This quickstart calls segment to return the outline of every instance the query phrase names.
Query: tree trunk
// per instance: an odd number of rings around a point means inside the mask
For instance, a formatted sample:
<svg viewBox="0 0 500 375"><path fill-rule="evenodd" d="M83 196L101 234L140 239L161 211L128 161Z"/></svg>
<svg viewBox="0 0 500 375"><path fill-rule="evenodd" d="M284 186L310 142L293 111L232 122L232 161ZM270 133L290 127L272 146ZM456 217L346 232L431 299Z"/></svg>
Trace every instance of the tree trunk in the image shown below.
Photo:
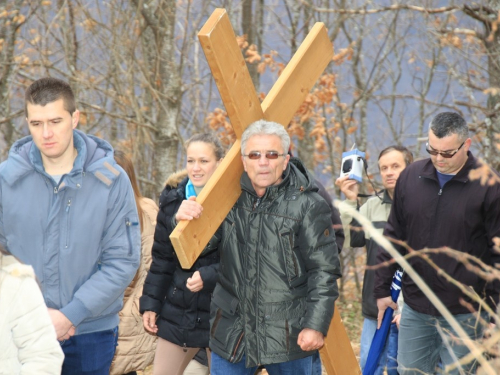
<svg viewBox="0 0 500 375"><path fill-rule="evenodd" d="M485 120L486 126L486 135L485 140L487 143L484 152L485 159L489 165L499 171L500 165L500 154L497 146L500 142L500 138L496 138L500 132L500 118L499 114L500 106L500 92L492 91L489 96L487 102L487 107L489 111L488 115ZM499 89L500 87L500 34L498 29L492 32L490 25L485 25L486 33L486 39L485 43L488 53L488 63L489 87ZM490 5L498 14L500 7L498 1L489 1ZM495 19L496 22L496 14Z"/></svg>
<svg viewBox="0 0 500 375"><path fill-rule="evenodd" d="M261 54L262 43L261 38L262 36L258 34L262 32L262 19L263 15L262 11L263 3L262 5L263 0L258 0L255 6L255 12L253 9L253 0L244 0L242 4L242 30L246 37L249 46L242 51L245 54L249 47L253 45L257 46L257 52ZM259 92L260 86L260 75L258 71L258 62L251 63L247 61L247 66L255 88L257 93Z"/></svg>
<svg viewBox="0 0 500 375"><path fill-rule="evenodd" d="M18 18L16 13L12 13L13 10L22 8L23 0L15 0L17 1L2 2L0 8L0 12L6 12L11 15L0 18L0 38L2 42L0 50L0 115L2 119L0 123L0 134L3 135L3 141L0 136L0 160L6 157L9 149L18 136L13 121L14 116L11 112L11 91L10 84L12 76L15 71L14 55L18 29L27 21Z"/></svg>
<svg viewBox="0 0 500 375"><path fill-rule="evenodd" d="M144 2L137 0L133 0L136 5L141 7L140 11L144 18L146 23L153 33L154 39L150 41L149 49L157 53L153 55L155 59L153 68L155 73L150 76L150 87L157 89L159 94L155 104L156 108L156 114L153 126L157 127L154 143L153 178L160 191L165 181L176 169L179 141L177 126L181 103L181 79L179 69L176 62L175 38L176 0L162 0L156 5L155 1Z"/></svg>

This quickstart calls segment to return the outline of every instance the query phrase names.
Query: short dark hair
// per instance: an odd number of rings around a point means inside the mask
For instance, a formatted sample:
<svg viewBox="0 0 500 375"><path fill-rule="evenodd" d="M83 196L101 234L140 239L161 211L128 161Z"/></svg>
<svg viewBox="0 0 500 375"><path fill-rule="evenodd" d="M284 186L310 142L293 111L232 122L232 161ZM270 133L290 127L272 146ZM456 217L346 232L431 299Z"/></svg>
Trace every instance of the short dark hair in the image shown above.
<svg viewBox="0 0 500 375"><path fill-rule="evenodd" d="M414 159L413 156L412 152L407 148L403 146L397 145L392 145L388 147L387 147L381 151L378 157L378 161L384 155L392 151L398 151L402 153L405 161L406 165L407 166L412 163Z"/></svg>
<svg viewBox="0 0 500 375"><path fill-rule="evenodd" d="M441 138L449 136L453 134L457 134L459 136L460 140L465 141L469 136L469 130L467 124L465 120L462 116L457 113L453 112L443 112L436 115L431 121L429 128L437 138Z"/></svg>
<svg viewBox="0 0 500 375"><path fill-rule="evenodd" d="M59 79L48 77L35 80L26 90L25 95L25 116L28 117L27 105L29 104L45 106L46 104L54 102L60 99L63 99L65 109L71 114L75 113L76 107L74 94L69 84Z"/></svg>
<svg viewBox="0 0 500 375"><path fill-rule="evenodd" d="M186 150L192 142L201 142L212 145L217 161L224 157L225 152L222 146L220 141L215 134L211 133L200 133L194 135L185 142L184 146Z"/></svg>

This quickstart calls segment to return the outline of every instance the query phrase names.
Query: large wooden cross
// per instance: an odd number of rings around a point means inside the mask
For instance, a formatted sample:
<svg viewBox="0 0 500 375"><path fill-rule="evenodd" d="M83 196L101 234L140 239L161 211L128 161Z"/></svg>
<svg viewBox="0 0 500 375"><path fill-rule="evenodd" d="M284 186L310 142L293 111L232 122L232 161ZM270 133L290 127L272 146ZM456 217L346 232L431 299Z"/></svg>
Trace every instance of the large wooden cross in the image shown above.
<svg viewBox="0 0 500 375"><path fill-rule="evenodd" d="M333 56L333 48L323 23L316 23L261 104L259 100L228 17L224 9L216 9L198 34L199 39L207 59L237 139L217 169L196 199L204 208L203 213L198 219L191 221L181 221L175 228L170 237L182 267L187 269L191 267L241 194L240 179L244 167L241 161L240 140L243 132L252 122L263 119L287 125ZM348 375L361 373L337 308L335 313L323 347L320 352L325 366L329 375Z"/></svg>

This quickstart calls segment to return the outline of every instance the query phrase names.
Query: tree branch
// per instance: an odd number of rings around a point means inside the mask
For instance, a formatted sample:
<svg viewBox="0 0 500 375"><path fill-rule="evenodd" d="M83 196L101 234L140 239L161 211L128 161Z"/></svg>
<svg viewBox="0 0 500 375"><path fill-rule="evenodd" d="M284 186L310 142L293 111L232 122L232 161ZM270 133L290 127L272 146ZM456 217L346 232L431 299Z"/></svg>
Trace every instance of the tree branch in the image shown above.
<svg viewBox="0 0 500 375"><path fill-rule="evenodd" d="M389 6L379 8L369 9L334 9L317 7L311 4L304 0L301 2L306 6L310 7L317 12L342 14L359 15L373 14L385 12L389 11L402 10L409 10L416 11L429 14L436 14L440 13L453 12L463 10L464 7L460 6L450 6L434 8L427 8L419 6L403 4L396 4Z"/></svg>

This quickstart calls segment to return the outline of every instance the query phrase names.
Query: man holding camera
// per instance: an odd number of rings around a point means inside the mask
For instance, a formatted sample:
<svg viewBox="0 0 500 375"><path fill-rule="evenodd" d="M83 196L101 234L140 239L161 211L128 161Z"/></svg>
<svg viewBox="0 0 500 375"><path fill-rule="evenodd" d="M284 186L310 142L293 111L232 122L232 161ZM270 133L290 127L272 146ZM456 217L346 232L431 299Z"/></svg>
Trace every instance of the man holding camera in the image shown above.
<svg viewBox="0 0 500 375"><path fill-rule="evenodd" d="M376 228L382 232L390 212L393 194L399 174L413 161L413 155L408 149L402 146L391 146L384 149L379 155L378 162L383 187L382 196L373 196L359 208L360 212L371 221ZM359 186L356 180L344 176L337 179L336 184L345 196L346 200L341 202L339 209L346 239L345 243L352 247L361 247L366 246L367 254L366 266L375 266L378 248L377 243L371 238L370 234L361 230L360 225L348 212L348 207L358 208L358 200ZM364 319L361 340L360 367L364 369L371 344L377 325L378 309L373 293L374 269L365 269L362 296L362 312ZM382 374L387 361L388 374L395 370L396 365L395 358L397 354L397 338L398 330L395 323L392 324L390 337L391 348L389 352L389 342L385 345L376 374Z"/></svg>
<svg viewBox="0 0 500 375"><path fill-rule="evenodd" d="M500 237L500 186L497 182L491 185L481 183L481 179L471 179L470 173L481 166L469 150L471 143L466 122L458 113L444 112L435 116L430 125L428 142L426 148L431 158L415 162L402 172L394 191L393 206L384 233L393 240L406 242L409 248L418 252L408 260L412 267L425 281L473 340L481 337L484 329L484 321L478 321L478 315L487 320L487 315L479 307L478 301L470 298L464 291L473 293L496 311L500 289L498 281L487 282L472 269L461 262L458 257L473 256L490 266L500 263L500 254L494 250L494 237ZM398 369L400 374L434 373L439 360L444 367L458 361L470 352L450 325L440 314L437 309L411 278L405 273L403 281L404 306L401 319L399 336ZM394 305L390 297L391 280L397 265L393 263L389 266L377 268L375 275L374 293L379 310L379 324L386 308ZM471 362L461 365L447 373L475 373L475 364ZM391 260L390 254L380 247L377 258L378 265ZM423 257L419 256L418 251L427 248L440 250L434 253L428 253ZM407 252L405 247L396 246L402 255ZM472 311L482 311L479 315ZM443 247L454 249L449 251Z"/></svg>

